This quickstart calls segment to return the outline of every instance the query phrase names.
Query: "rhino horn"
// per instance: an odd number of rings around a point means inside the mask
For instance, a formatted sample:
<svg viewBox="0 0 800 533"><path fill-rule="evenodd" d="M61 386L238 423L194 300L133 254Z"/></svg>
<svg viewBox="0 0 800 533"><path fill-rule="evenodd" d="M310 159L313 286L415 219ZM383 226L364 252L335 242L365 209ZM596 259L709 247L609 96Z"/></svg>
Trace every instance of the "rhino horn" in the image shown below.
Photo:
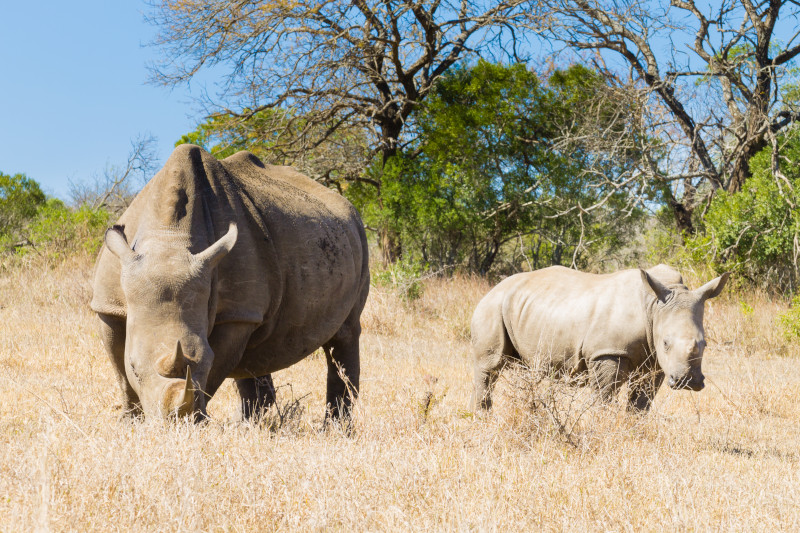
<svg viewBox="0 0 800 533"><path fill-rule="evenodd" d="M191 370L189 366L187 366L187 371L185 385L181 395L177 399L176 404L176 408L179 416L184 416L190 414L194 408L194 387L191 375Z"/></svg>
<svg viewBox="0 0 800 533"><path fill-rule="evenodd" d="M186 366L188 362L184 354L180 340L178 340L173 354L168 353L159 359L156 363L156 369L159 374L166 377L173 377L181 374L184 366Z"/></svg>
<svg viewBox="0 0 800 533"><path fill-rule="evenodd" d="M203 267L208 267L212 268L217 265L220 260L231 251L237 241L238 233L238 229L235 222L231 222L227 233L205 250L195 255L195 258L200 262Z"/></svg>
<svg viewBox="0 0 800 533"><path fill-rule="evenodd" d="M186 377L185 381L179 378L171 380L165 390L162 402L164 414L171 417L182 417L191 415L194 410L195 390L190 368L187 367Z"/></svg>

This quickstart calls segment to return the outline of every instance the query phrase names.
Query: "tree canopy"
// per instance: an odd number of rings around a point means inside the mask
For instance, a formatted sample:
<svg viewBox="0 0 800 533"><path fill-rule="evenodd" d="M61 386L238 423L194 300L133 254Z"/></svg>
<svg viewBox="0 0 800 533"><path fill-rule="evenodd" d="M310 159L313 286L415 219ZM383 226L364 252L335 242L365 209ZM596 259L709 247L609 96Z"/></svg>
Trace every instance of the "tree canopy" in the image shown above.
<svg viewBox="0 0 800 533"><path fill-rule="evenodd" d="M28 221L34 218L39 208L45 204L46 198L37 182L22 174L6 175L0 171L0 236L10 240L18 237L20 231Z"/></svg>
<svg viewBox="0 0 800 533"><path fill-rule="evenodd" d="M517 249L516 257L508 259L518 269L524 256L530 269L553 264L577 264L586 249L617 245L623 228L641 214L629 189L617 179L625 174L623 160L608 165L602 178L583 172L591 161L604 156L576 142L559 146L565 128L577 129L593 100L606 90L602 77L580 65L553 72L546 84L523 64L503 65L480 61L472 66L461 65L442 77L420 110L415 122L416 140L382 166L371 171L383 173L383 193L380 207L370 188L353 186L345 193L360 207L368 223L389 225L400 235L406 251L438 268L466 265L470 270L485 273L493 266L502 248L512 242Z"/></svg>
<svg viewBox="0 0 800 533"><path fill-rule="evenodd" d="M799 102L790 95L797 90L798 75L792 63L800 52L799 32L796 23L800 10L800 4L793 0L773 0L755 3L750 0L730 0L708 6L700 6L693 0L673 0L668 4L643 0L610 3L597 0L550 0L540 3L544 35L578 52L592 51L599 70L610 79L624 81L640 89L648 105L642 107L647 132L660 141L657 152L647 154L650 163L641 169L653 186L661 189L676 218L679 230L691 233L694 229L692 215L696 207L704 204L715 191L739 192L751 174L750 159L769 144L774 149L773 172L780 172L777 136L782 129L800 119Z"/></svg>

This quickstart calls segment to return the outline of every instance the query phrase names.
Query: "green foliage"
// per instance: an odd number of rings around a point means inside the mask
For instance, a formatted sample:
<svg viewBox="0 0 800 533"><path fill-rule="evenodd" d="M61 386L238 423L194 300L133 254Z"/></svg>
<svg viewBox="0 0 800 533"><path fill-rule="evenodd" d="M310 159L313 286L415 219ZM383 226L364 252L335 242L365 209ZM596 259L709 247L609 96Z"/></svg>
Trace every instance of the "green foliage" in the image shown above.
<svg viewBox="0 0 800 533"><path fill-rule="evenodd" d="M36 216L37 211L45 202L46 198L37 182L28 178L23 174L7 175L0 172L0 240L7 242L18 240L21 232L27 223Z"/></svg>
<svg viewBox="0 0 800 533"><path fill-rule="evenodd" d="M34 248L55 257L61 257L82 250L90 254L96 254L102 245L104 232L109 223L110 215L105 209L93 209L85 205L75 210L69 208L61 201L57 199L49 199L39 211L36 217L30 225L28 238Z"/></svg>
<svg viewBox="0 0 800 533"><path fill-rule="evenodd" d="M271 110L264 110L252 114L247 120L228 114L219 114L211 116L193 131L184 135L176 142L175 146L182 144L194 144L200 146L219 159L225 158L242 150L247 150L265 161L272 161L275 154L271 149L279 139L276 132L285 122L284 117L281 113ZM247 109L242 113L247 115Z"/></svg>
<svg viewBox="0 0 800 533"><path fill-rule="evenodd" d="M381 197L371 196L365 186L351 188L345 193L359 206L369 226L390 227L401 237L405 253L437 268L465 265L471 270L485 273L491 268L504 246L512 242L521 246L532 268L571 261L577 247L591 241L596 249L615 246L624 240L623 226L610 223L609 210L567 215L562 214L579 204L590 206L604 191L587 187L581 175L582 160L575 153L563 154L553 147L553 140L561 134L560 128L576 120L581 111L581 104L603 81L582 65L554 73L547 87L522 63L507 66L480 61L476 66L456 68L441 79L417 115L418 136L416 143L381 166L376 163L370 172L381 177ZM620 195L607 202L611 210L622 200Z"/></svg>
<svg viewBox="0 0 800 533"><path fill-rule="evenodd" d="M771 165L771 149L767 148L751 159L752 176L737 194L719 192L712 202L704 219L704 231L686 240L687 247L699 262L710 262L716 271L731 271L752 283L784 292L796 290L799 272L797 261L800 250L800 169L796 164L782 164L783 177L773 175ZM800 136L785 140L786 144L781 155L787 161L800 161Z"/></svg>
<svg viewBox="0 0 800 533"><path fill-rule="evenodd" d="M86 205L76 209L69 208L61 200L46 197L37 182L20 174L9 176L0 173L0 247L0 251L11 252L17 255L36 253L54 257L63 257L81 251L93 254L97 252L102 244L103 233L110 220L110 213L103 208L93 209Z"/></svg>
<svg viewBox="0 0 800 533"><path fill-rule="evenodd" d="M781 328L785 336L789 340L800 340L800 293L792 299L790 310L778 317Z"/></svg>
<svg viewBox="0 0 800 533"><path fill-rule="evenodd" d="M424 274L428 269L428 265L407 259L402 259L391 264L379 269L375 270L371 273L371 281L375 286L387 287L391 288L397 292L399 296L408 301L413 301L418 299L422 296L424 288L422 281Z"/></svg>

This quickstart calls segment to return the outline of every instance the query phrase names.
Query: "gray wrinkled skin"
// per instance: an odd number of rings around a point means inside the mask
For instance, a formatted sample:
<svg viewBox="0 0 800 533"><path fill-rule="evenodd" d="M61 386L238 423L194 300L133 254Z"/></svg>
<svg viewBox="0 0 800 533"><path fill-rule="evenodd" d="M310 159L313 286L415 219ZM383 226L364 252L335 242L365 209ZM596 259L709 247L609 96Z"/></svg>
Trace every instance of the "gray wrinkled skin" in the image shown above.
<svg viewBox="0 0 800 533"><path fill-rule="evenodd" d="M181 145L135 199L114 228L109 230L96 264L91 307L99 316L104 344L119 377L126 413L158 417L206 414L206 403L226 378L235 378L242 397L245 416L256 414L256 407L275 399L269 374L296 363L322 346L328 359L327 400L332 416L345 415L358 389L360 318L369 290L368 252L363 225L355 209L345 198L287 167L268 166L244 151L220 161L197 146Z"/></svg>
<svg viewBox="0 0 800 533"><path fill-rule="evenodd" d="M557 266L511 276L494 287L477 305L471 323L474 375L473 405L477 411L491 408L491 389L504 365L515 358L538 370L591 382L608 400L630 378L629 408L648 410L652 400L665 377L670 388L700 391L705 386L701 367L703 351L706 344L703 326L704 301L720 294L728 278L727 273L692 291L688 290L678 272L664 264L645 271L637 269L602 275L589 274Z"/></svg>

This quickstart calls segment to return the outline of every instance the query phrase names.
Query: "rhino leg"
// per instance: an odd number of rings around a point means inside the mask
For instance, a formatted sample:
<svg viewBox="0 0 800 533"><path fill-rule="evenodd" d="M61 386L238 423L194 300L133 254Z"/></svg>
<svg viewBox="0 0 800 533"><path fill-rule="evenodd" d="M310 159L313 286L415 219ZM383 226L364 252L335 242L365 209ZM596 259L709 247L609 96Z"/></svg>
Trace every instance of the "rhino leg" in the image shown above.
<svg viewBox="0 0 800 533"><path fill-rule="evenodd" d="M123 394L123 403L122 408L125 416L136 417L143 413L140 400L128 381L124 363L124 357L126 333L126 319L104 314L98 314L100 321L101 337L107 353L116 372L118 381Z"/></svg>
<svg viewBox="0 0 800 533"><path fill-rule="evenodd" d="M606 355L597 357L591 360L588 365L590 382L599 390L604 401L611 401L621 386L626 382L630 374L630 360L626 357Z"/></svg>
<svg viewBox="0 0 800 533"><path fill-rule="evenodd" d="M251 335L256 326L250 323L232 323L216 324L208 341L214 355L213 361L207 375L203 381L197 380L203 388L201 393L196 394L195 401L195 407L202 417L206 415L206 404L224 381L239 364Z"/></svg>
<svg viewBox="0 0 800 533"><path fill-rule="evenodd" d="M474 379L472 401L472 406L475 411L486 411L492 408L492 391L506 360L501 349L496 351L480 353L480 357L475 357L474 372Z"/></svg>
<svg viewBox="0 0 800 533"><path fill-rule="evenodd" d="M358 316L353 320L348 320L330 341L323 346L326 357L328 371L327 376L327 390L326 394L327 412L326 417L337 419L350 416L352 405L358 394L360 371L359 344L361 329Z"/></svg>
<svg viewBox="0 0 800 533"><path fill-rule="evenodd" d="M250 378L236 379L235 383L241 397L242 415L245 420L253 420L265 415L276 401L276 392L270 373L260 377Z"/></svg>
<svg viewBox="0 0 800 533"><path fill-rule="evenodd" d="M665 377L663 371L659 370L643 377L630 385L628 403L628 410L643 412L649 410L652 402Z"/></svg>
<svg viewBox="0 0 800 533"><path fill-rule="evenodd" d="M514 348L505 327L498 305L478 307L475 312L472 323L472 358L474 377L472 398L471 402L473 410L477 412L490 410L492 404L492 391L503 367L512 359L519 359L519 355Z"/></svg>

